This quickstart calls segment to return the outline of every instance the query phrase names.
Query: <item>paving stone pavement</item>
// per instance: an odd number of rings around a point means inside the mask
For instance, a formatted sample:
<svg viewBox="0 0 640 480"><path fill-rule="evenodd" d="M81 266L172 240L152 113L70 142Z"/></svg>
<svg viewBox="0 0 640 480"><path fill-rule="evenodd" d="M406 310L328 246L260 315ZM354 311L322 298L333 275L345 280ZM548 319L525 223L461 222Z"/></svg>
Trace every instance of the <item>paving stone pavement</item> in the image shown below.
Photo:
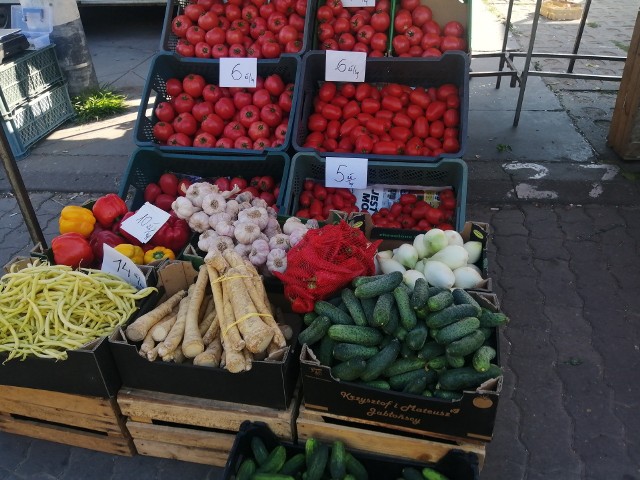
<svg viewBox="0 0 640 480"><path fill-rule="evenodd" d="M500 346L505 375L493 441L489 443L481 480L600 480L606 478L621 480L640 480L640 388L638 380L640 361L640 297L635 293L640 283L640 203L636 188L625 190L616 203L578 203L559 187L560 197L542 202L499 200L479 194L485 184L472 178L474 195L467 209L467 219L489 223L492 230L489 251L490 275L504 311L513 319L504 330ZM45 479L167 479L172 478L221 479L221 469L178 461L141 456L126 458L0 432L0 480ZM607 92L617 89L616 83L546 80L570 114L576 128L581 129L604 161L611 158L604 141L616 95ZM588 25L581 52L623 55L622 44L628 43L639 2L626 0L617 2L593 0ZM2 265L16 255L27 255L32 245L13 196L7 192L0 195L0 261ZM57 215L64 204L81 204L96 195L81 193L54 193L41 191L30 194L47 241L57 233ZM551 22L541 19L536 50L564 51L576 22ZM515 39L521 46L526 44L526 25L530 25L534 2L526 1L515 3ZM607 67L599 63L579 67L594 72L621 71L621 64ZM490 1L496 12L504 11L505 2ZM543 62L539 67L547 70L558 65Z"/></svg>

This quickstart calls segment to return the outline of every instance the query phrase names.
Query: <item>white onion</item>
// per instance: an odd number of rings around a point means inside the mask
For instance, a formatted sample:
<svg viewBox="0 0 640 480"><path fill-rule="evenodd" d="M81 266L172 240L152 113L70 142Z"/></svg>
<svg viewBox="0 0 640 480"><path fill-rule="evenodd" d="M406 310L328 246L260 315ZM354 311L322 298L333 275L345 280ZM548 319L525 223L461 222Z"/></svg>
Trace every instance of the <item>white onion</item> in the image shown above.
<svg viewBox="0 0 640 480"><path fill-rule="evenodd" d="M391 272L398 271L404 274L406 270L404 266L398 262L392 259L388 259L378 256L378 260L382 273L386 274Z"/></svg>
<svg viewBox="0 0 640 480"><path fill-rule="evenodd" d="M419 234L414 238L413 245L416 250L417 250L418 254L418 258L421 259L427 257L429 253L428 247L425 241L425 234Z"/></svg>
<svg viewBox="0 0 640 480"><path fill-rule="evenodd" d="M414 246L410 244L402 244L398 249L395 255L397 257L397 261L407 268L413 268L418 260L418 252Z"/></svg>
<svg viewBox="0 0 640 480"><path fill-rule="evenodd" d="M453 272L455 277L455 281L454 286L458 288L468 289L477 287L483 280L479 273L472 268L465 266L455 269Z"/></svg>
<svg viewBox="0 0 640 480"><path fill-rule="evenodd" d="M459 233L454 230L446 230L445 233L445 237L446 235L448 241L448 245L454 245L463 246L464 242L464 241L462 237Z"/></svg>
<svg viewBox="0 0 640 480"><path fill-rule="evenodd" d="M419 271L411 269L406 271L403 276L403 282L413 291L415 284L418 278L426 279L423 273Z"/></svg>
<svg viewBox="0 0 640 480"><path fill-rule="evenodd" d="M442 262L430 260L426 262L424 272L425 277L428 283L433 286L445 288L451 288L455 282L455 277L452 270Z"/></svg>
<svg viewBox="0 0 640 480"><path fill-rule="evenodd" d="M468 263L474 264L481 258L482 252L482 243L477 241L467 241L463 246L467 251L469 255Z"/></svg>
<svg viewBox="0 0 640 480"><path fill-rule="evenodd" d="M424 233L424 239L426 243L428 249L429 255L433 255L444 248L448 245L448 241L446 236L443 230L434 228Z"/></svg>
<svg viewBox="0 0 640 480"><path fill-rule="evenodd" d="M467 251L464 247L456 245L452 245L446 247L435 254L429 259L439 261L447 265L452 270L466 265L468 262L469 255Z"/></svg>

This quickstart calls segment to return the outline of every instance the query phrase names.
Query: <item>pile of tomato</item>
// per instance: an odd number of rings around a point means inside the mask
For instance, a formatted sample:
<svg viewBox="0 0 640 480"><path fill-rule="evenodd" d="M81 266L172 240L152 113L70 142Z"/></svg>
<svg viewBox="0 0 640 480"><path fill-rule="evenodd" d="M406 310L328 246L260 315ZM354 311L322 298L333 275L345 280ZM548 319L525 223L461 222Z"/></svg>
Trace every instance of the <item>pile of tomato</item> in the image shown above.
<svg viewBox="0 0 640 480"><path fill-rule="evenodd" d="M174 50L181 56L204 58L240 57L263 58L277 58L283 53L299 53L303 46L307 0L273 0L269 2L262 0L192 0L185 7L183 13L173 18L171 27L173 34L179 38Z"/></svg>
<svg viewBox="0 0 640 480"><path fill-rule="evenodd" d="M153 134L157 142L163 145L188 147L262 150L283 145L286 136L293 99L294 84L285 84L279 75L275 74L265 77L257 77L256 88L229 88L207 83L202 75L192 73L182 79L171 78L166 81L166 92L170 100L159 102L154 109L154 116L157 121L153 124Z"/></svg>
<svg viewBox="0 0 640 480"><path fill-rule="evenodd" d="M393 55L403 57L439 57L444 51L455 50L466 51L465 30L461 23L452 20L442 27L434 20L431 9L427 5L422 5L420 0L401 0L400 7L395 13L394 24L395 35L392 40Z"/></svg>
<svg viewBox="0 0 640 480"><path fill-rule="evenodd" d="M317 27L316 33L321 50L334 50L363 52L372 57L383 57L388 47L388 33L391 22L391 0L377 0L374 7L344 7L341 0L329 0L318 8L316 13Z"/></svg>
<svg viewBox="0 0 640 480"><path fill-rule="evenodd" d="M454 229L453 225L455 214L456 201L454 192L450 189L446 189L439 192L439 205L434 207L414 194L408 193L401 195L398 201L394 203L388 208L383 208L372 215L372 222L376 227L391 228L398 228L425 231L435 228L446 230Z"/></svg>
<svg viewBox="0 0 640 480"><path fill-rule="evenodd" d="M353 84L349 83L323 82L313 102L314 109L307 122L308 134L302 147L331 152L390 155L403 155L436 157L442 154L459 152L460 97L457 86L450 84L427 88L420 87L412 88L408 86L392 83L380 87L366 83Z"/></svg>
<svg viewBox="0 0 640 480"><path fill-rule="evenodd" d="M331 210L336 210L349 213L358 211L356 204L356 197L351 193L349 189L343 188L325 187L323 184L310 179L306 179L303 184L303 189L299 196L298 209L294 216L301 218L314 219L321 221L325 221L328 217Z"/></svg>

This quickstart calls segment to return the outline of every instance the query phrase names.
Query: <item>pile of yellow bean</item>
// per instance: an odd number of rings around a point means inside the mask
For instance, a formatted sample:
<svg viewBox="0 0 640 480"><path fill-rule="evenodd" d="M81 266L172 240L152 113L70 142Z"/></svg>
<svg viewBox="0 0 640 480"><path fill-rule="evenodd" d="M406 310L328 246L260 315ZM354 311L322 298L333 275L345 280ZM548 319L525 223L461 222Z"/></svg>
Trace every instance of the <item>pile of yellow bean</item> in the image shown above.
<svg viewBox="0 0 640 480"><path fill-rule="evenodd" d="M148 296L156 288L146 288L139 291L116 276L98 270L84 269L77 271L65 266L36 263L4 275L0 280L0 352L10 352L5 361L15 358L25 358L30 355L61 360L67 359L67 350L76 349L102 336L110 334L137 310L136 301Z"/></svg>

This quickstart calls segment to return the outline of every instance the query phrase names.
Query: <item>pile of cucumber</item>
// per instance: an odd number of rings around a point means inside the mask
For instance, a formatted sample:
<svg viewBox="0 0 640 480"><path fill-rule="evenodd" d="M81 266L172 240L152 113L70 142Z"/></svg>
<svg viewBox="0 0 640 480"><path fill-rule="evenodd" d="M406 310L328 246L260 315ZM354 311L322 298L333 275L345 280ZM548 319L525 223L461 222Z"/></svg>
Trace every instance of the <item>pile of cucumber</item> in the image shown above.
<svg viewBox="0 0 640 480"><path fill-rule="evenodd" d="M493 312L483 307L465 290L430 287L425 279L418 279L412 291L403 281L403 273L394 272L382 275L354 278L351 288L343 289L340 296L329 301L320 301L315 304L314 311L305 315L304 321L307 326L300 334L299 341L310 346L319 362L331 368L333 377L345 381L363 383L371 387L451 400L460 399L463 390L476 388L484 382L502 375L502 368L490 362L496 357L494 332L496 327L506 324L509 319L503 313Z"/></svg>
<svg viewBox="0 0 640 480"><path fill-rule="evenodd" d="M260 436L253 436L251 440L251 449L252 455L244 459L240 464L234 478L236 480L322 480L326 479L339 480L368 480L369 476L361 462L354 457L347 451L343 442L338 440L329 445L313 438L306 439L304 452L287 455L287 449L282 445L278 445L269 452Z"/></svg>

